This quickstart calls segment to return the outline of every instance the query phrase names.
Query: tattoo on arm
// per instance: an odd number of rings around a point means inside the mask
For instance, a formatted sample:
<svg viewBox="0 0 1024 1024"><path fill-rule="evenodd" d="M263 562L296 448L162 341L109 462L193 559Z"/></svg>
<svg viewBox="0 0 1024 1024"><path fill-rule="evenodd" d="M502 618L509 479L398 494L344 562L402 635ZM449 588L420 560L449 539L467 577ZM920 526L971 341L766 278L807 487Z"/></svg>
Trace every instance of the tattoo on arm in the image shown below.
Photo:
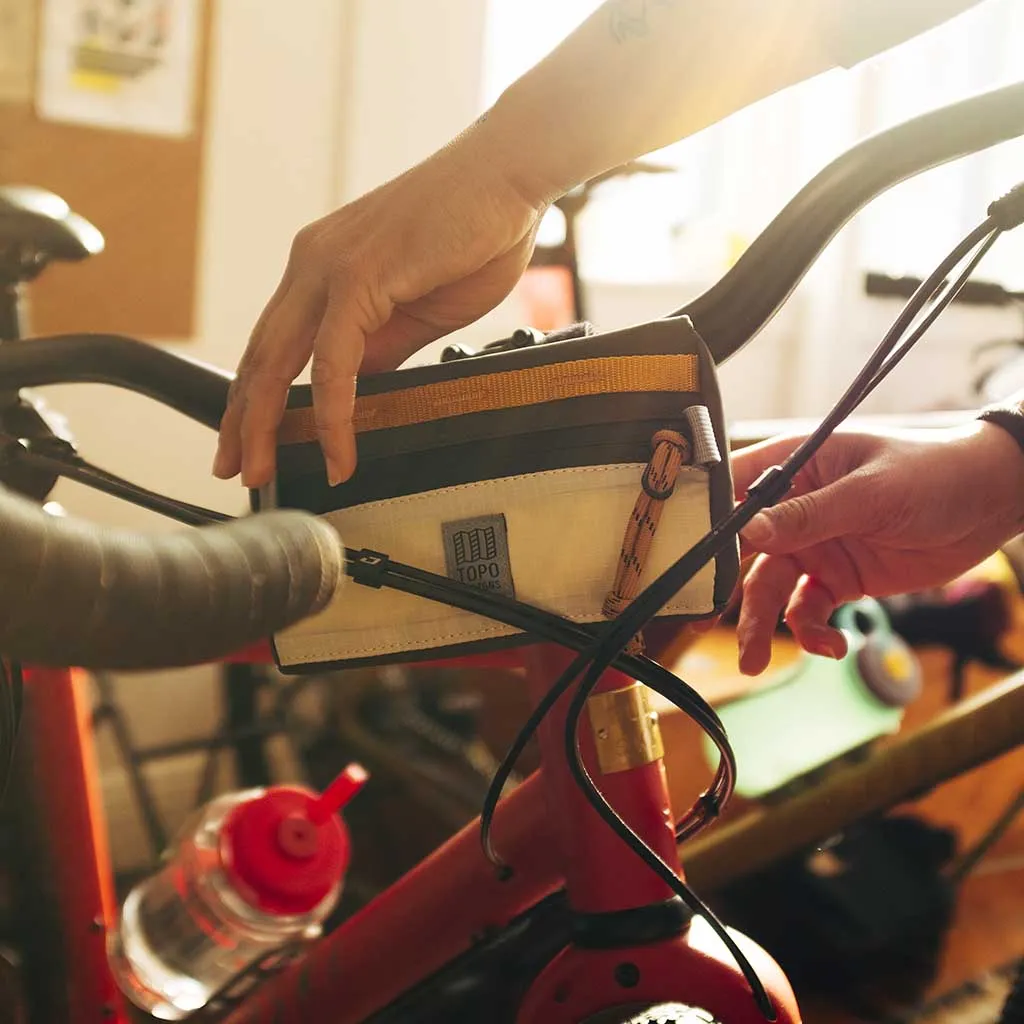
<svg viewBox="0 0 1024 1024"><path fill-rule="evenodd" d="M611 0L608 4L609 27L613 38L620 43L632 38L647 36L651 31L650 18L651 11L656 7L669 7L674 5L675 0Z"/></svg>

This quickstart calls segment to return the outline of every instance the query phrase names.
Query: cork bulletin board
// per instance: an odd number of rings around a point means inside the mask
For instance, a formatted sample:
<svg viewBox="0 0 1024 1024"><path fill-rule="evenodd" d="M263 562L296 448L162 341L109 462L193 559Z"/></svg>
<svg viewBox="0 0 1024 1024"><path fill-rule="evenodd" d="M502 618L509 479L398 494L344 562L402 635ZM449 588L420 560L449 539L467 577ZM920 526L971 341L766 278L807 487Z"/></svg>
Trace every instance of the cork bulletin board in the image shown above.
<svg viewBox="0 0 1024 1024"><path fill-rule="evenodd" d="M194 332L207 62L212 0L195 0L191 37L190 86L182 105L189 107L179 126L149 130L126 117L114 128L103 122L103 117L63 116L59 103L46 93L47 32L91 7L98 17L123 0L0 0L0 112L0 185L34 185L59 194L73 210L93 223L105 236L105 251L79 264L52 264L29 288L30 332L37 334L78 331L107 331L154 339L188 339ZM151 0L151 19L161 13L161 4L173 4L177 0ZM110 72L110 53L105 64L100 72Z"/></svg>

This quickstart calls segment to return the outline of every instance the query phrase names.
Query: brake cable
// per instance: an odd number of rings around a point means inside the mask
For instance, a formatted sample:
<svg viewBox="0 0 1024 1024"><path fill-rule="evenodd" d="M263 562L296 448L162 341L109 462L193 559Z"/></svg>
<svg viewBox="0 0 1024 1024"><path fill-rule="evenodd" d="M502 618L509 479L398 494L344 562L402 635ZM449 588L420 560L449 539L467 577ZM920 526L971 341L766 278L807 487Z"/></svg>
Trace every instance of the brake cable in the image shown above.
<svg viewBox="0 0 1024 1024"><path fill-rule="evenodd" d="M376 588L383 586L456 607L519 629L529 636L541 638L571 650L588 651L608 625L589 626L575 622L547 610L434 573L398 563L378 551L346 550L346 573L358 584ZM677 837L681 840L695 834L730 800L736 777L735 758L719 716L701 695L672 672L647 657L619 652L609 664L666 698L700 726L719 750L719 763L713 783L677 823ZM481 843L488 860L504 875L509 869L494 850L490 836L494 811L517 762L534 731L576 677L567 673L539 702L498 767L487 792L481 815ZM578 659L580 670L587 663Z"/></svg>
<svg viewBox="0 0 1024 1024"><path fill-rule="evenodd" d="M587 651L582 652L549 690L545 711L571 686L589 662L589 668L574 696L565 724L566 753L573 777L597 813L644 862L689 905L694 895L671 867L636 834L603 797L583 764L578 745L578 726L583 707L605 669L628 642L703 566L736 539L755 514L785 497L795 477L834 431L900 362L954 298L999 236L1024 222L1024 183L990 206L987 219L958 244L914 294L861 372L815 431L782 464L766 471L749 489L743 501L647 588L614 620L611 628ZM774 1019L774 1010L756 973L716 917L696 898L699 911L727 945L748 982L759 1008L768 1019ZM507 757L523 750L544 714L534 714L517 737ZM970 255L970 261L955 283L936 296L949 274ZM906 336L920 313L930 304L931 308L916 329ZM482 821L482 831L490 823Z"/></svg>
<svg viewBox="0 0 1024 1024"><path fill-rule="evenodd" d="M91 463L80 456L69 442L59 437L25 438L14 437L0 433L0 465L5 462L29 469L45 471L107 494L189 526L203 526L234 520L234 516L176 499L136 484Z"/></svg>

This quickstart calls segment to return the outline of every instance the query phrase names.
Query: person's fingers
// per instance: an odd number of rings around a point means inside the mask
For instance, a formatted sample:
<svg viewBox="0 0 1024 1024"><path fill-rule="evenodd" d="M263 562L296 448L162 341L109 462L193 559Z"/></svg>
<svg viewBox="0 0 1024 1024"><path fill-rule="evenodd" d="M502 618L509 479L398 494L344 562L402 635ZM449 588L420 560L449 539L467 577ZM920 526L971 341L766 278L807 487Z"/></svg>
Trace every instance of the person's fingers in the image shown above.
<svg viewBox="0 0 1024 1024"><path fill-rule="evenodd" d="M837 606L837 601L826 584L816 577L805 575L798 582L786 610L785 621L799 644L810 653L833 658L840 658L846 653L847 643L841 631L829 625L829 620Z"/></svg>
<svg viewBox="0 0 1024 1024"><path fill-rule="evenodd" d="M768 666L771 656L772 638L782 612L787 606L802 572L793 558L763 555L758 557L744 581L742 601L737 629L740 671L748 675L757 675Z"/></svg>
<svg viewBox="0 0 1024 1024"><path fill-rule="evenodd" d="M218 441L211 472L215 477L226 480L235 476L240 472L242 451L240 429L242 410L242 402L240 393L241 381L237 375L229 389L227 406L218 428Z"/></svg>
<svg viewBox="0 0 1024 1024"><path fill-rule="evenodd" d="M426 293L411 298L397 290L394 295L395 308L388 319L378 329L367 335L360 374L364 375L394 369L425 345L477 320L498 305L511 291L522 275L532 252L536 229L536 224L514 248L466 275L439 285Z"/></svg>
<svg viewBox="0 0 1024 1024"><path fill-rule="evenodd" d="M756 553L744 554L740 562L736 583L722 611L722 617L728 620L737 615L738 610L741 606L744 582L757 557Z"/></svg>
<svg viewBox="0 0 1024 1024"><path fill-rule="evenodd" d="M450 332L448 326L439 326L425 320L420 320L397 308L381 327L366 337L363 357L358 373L363 376L395 369L422 347Z"/></svg>
<svg viewBox="0 0 1024 1024"><path fill-rule="evenodd" d="M249 356L241 375L241 418L239 430L242 450L242 482L245 487L261 487L272 478L276 460L276 437L290 385L306 364L312 350L312 342L323 303L317 288L296 281L266 321L259 344Z"/></svg>
<svg viewBox="0 0 1024 1024"><path fill-rule="evenodd" d="M302 368L276 364L256 366L245 378L245 394L240 404L240 433L242 450L241 469L242 485L248 488L258 488L268 483L273 476L276 463L277 432L286 404L289 387ZM308 359L308 345L303 348Z"/></svg>
<svg viewBox="0 0 1024 1024"><path fill-rule="evenodd" d="M324 456L329 485L335 486L350 477L356 467L356 449L353 422L357 375L364 356L366 329L359 321L354 304L339 297L330 297L314 341L311 377L315 422L319 440ZM391 308L377 313L381 322L385 322L391 312Z"/></svg>
<svg viewBox="0 0 1024 1024"><path fill-rule="evenodd" d="M242 454L241 424L244 405L244 376L247 366L263 340L265 327L269 319L286 294L291 280L290 272L287 268L277 288L265 306L255 324L237 368L235 377L229 389L226 409L218 427L218 441L212 469L213 475L222 479L229 479L241 472Z"/></svg>
<svg viewBox="0 0 1024 1024"><path fill-rule="evenodd" d="M870 486L866 477L854 473L818 489L795 496L757 514L743 531L743 542L759 551L776 554L790 554L834 538L841 537L869 526L874 505Z"/></svg>

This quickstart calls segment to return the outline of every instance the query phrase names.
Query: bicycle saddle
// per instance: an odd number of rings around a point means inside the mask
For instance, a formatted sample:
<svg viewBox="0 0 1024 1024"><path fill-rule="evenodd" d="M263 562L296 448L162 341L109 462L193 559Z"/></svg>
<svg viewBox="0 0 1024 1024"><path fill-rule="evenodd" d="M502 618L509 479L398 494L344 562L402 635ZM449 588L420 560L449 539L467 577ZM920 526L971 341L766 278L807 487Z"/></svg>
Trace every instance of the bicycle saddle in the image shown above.
<svg viewBox="0 0 1024 1024"><path fill-rule="evenodd" d="M0 190L0 277L10 281L28 280L34 277L51 261L78 261L103 251L104 237L89 221L71 211L66 202L55 194L43 189L27 186L2 186Z"/></svg>

